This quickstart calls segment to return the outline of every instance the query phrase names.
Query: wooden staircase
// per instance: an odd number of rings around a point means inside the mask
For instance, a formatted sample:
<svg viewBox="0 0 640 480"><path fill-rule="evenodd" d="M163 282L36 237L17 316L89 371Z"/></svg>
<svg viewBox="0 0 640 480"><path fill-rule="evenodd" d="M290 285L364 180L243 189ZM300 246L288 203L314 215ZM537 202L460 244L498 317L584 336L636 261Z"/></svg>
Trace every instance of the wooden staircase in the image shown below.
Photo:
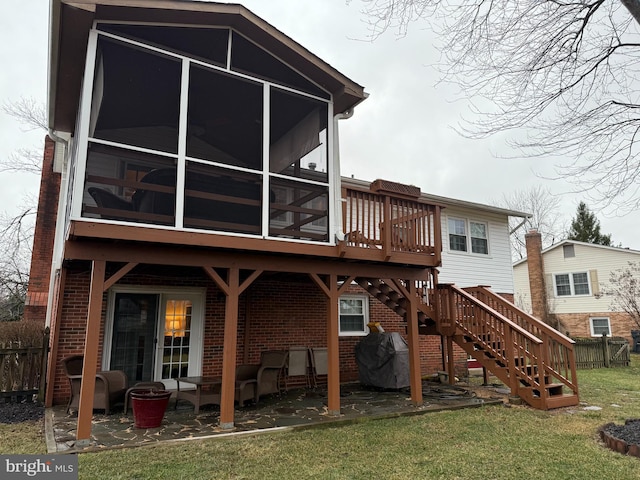
<svg viewBox="0 0 640 480"><path fill-rule="evenodd" d="M477 287L462 289L450 284L438 284L435 289L429 289L426 284L417 289L422 294L419 304L418 320L420 333L448 337L510 388L512 396L517 396L532 407L544 410L575 405L579 402L573 341L546 324L522 311L514 305L485 287ZM405 318L409 302L389 280L358 278L357 283L389 308Z"/></svg>

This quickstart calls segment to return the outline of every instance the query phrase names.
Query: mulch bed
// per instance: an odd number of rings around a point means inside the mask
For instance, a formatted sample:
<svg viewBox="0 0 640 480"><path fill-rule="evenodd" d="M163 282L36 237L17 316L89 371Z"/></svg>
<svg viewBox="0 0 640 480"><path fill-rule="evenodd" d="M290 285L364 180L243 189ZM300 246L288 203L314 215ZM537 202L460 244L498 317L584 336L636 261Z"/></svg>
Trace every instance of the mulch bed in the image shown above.
<svg viewBox="0 0 640 480"><path fill-rule="evenodd" d="M601 439L607 447L619 453L633 456L640 457L640 419L627 419L624 425L617 425L613 423L609 423L603 426L599 430Z"/></svg>
<svg viewBox="0 0 640 480"><path fill-rule="evenodd" d="M44 415L44 407L42 404L35 402L24 402L20 403L0 403L0 423L8 424L19 423L26 421L32 421L41 419Z"/></svg>

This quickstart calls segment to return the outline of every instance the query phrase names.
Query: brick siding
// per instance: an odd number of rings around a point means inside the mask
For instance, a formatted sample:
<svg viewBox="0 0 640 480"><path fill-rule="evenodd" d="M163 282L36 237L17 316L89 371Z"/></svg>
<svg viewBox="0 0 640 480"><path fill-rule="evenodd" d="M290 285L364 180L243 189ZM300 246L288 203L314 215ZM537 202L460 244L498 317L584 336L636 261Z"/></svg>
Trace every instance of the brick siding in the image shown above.
<svg viewBox="0 0 640 480"><path fill-rule="evenodd" d="M280 276L264 276L257 279L240 298L238 325L238 350L237 363L259 363L260 353L266 350L287 349L291 346L325 347L327 343L326 323L327 299L316 285L304 277L288 278ZM136 268L121 280L117 285L142 285L149 286L202 287L206 288L202 375L220 375L222 367L225 299L221 291L200 269L143 266ZM70 393L61 360L69 355L83 353L90 275L89 263L74 262L67 271L61 315L53 398L55 404L67 402ZM440 336L420 336L421 375L429 375L443 369ZM353 350L362 337L340 337L340 382L354 381L358 379L358 370ZM370 319L380 322L386 332L399 332L406 338L405 324L401 318L374 298L369 297ZM466 353L455 346L456 375L463 375L466 371ZM103 346L107 299L106 293L103 300L100 343ZM305 377L293 377L288 385L304 385ZM352 286L347 293L354 294L365 294L359 286ZM104 352L98 351L98 368L100 368ZM245 335L248 335L248 350L244 351Z"/></svg>
<svg viewBox="0 0 640 480"><path fill-rule="evenodd" d="M55 142L46 136L45 144L35 228L29 282L25 304L24 319L45 323L55 233L58 203L61 175L53 171L53 165L55 150Z"/></svg>
<svg viewBox="0 0 640 480"><path fill-rule="evenodd" d="M595 317L606 317L610 319L611 336L627 338L633 348L633 342L631 334L631 330L640 330L640 328L632 318L627 313L613 312L592 312L589 313L555 314L555 316L561 323L564 328L564 333L573 338L583 337L590 338L591 334L590 323L589 319Z"/></svg>

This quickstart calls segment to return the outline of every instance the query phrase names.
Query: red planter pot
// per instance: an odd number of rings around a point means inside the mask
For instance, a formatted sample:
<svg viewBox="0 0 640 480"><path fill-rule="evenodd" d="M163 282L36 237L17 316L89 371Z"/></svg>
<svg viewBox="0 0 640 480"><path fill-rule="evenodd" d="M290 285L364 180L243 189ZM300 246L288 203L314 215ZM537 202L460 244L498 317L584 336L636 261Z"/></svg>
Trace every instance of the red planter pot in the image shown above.
<svg viewBox="0 0 640 480"><path fill-rule="evenodd" d="M160 427L172 392L164 390L144 390L130 393L134 417L134 426L137 428L155 428Z"/></svg>

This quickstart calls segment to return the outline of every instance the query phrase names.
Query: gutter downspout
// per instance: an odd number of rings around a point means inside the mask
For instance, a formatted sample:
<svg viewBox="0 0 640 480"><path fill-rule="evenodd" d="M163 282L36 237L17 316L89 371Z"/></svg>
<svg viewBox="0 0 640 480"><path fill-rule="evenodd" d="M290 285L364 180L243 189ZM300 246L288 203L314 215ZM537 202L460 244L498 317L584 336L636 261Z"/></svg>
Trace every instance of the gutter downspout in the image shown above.
<svg viewBox="0 0 640 480"><path fill-rule="evenodd" d="M353 107L343 113L338 114L334 116L333 143L334 159L333 177L334 191L334 203L336 210L334 217L334 226L335 238L336 242L343 242L345 235L343 228L342 208L341 187L340 156L339 149L339 128L338 124L339 120L348 119L352 117L354 113L354 109Z"/></svg>
<svg viewBox="0 0 640 480"><path fill-rule="evenodd" d="M54 130L50 127L48 129L48 133L49 137L57 143L59 143L58 142L63 144L65 148L65 151L68 147L68 141L57 135Z"/></svg>
<svg viewBox="0 0 640 480"><path fill-rule="evenodd" d="M358 102L342 113L334 115L333 144L333 176L335 208L337 211L335 215L334 225L335 239L337 243L344 241L346 235L344 229L342 214L341 181L340 163L339 142L339 134L338 121L351 118L354 115L355 107L368 98L369 94L364 91L364 96Z"/></svg>

